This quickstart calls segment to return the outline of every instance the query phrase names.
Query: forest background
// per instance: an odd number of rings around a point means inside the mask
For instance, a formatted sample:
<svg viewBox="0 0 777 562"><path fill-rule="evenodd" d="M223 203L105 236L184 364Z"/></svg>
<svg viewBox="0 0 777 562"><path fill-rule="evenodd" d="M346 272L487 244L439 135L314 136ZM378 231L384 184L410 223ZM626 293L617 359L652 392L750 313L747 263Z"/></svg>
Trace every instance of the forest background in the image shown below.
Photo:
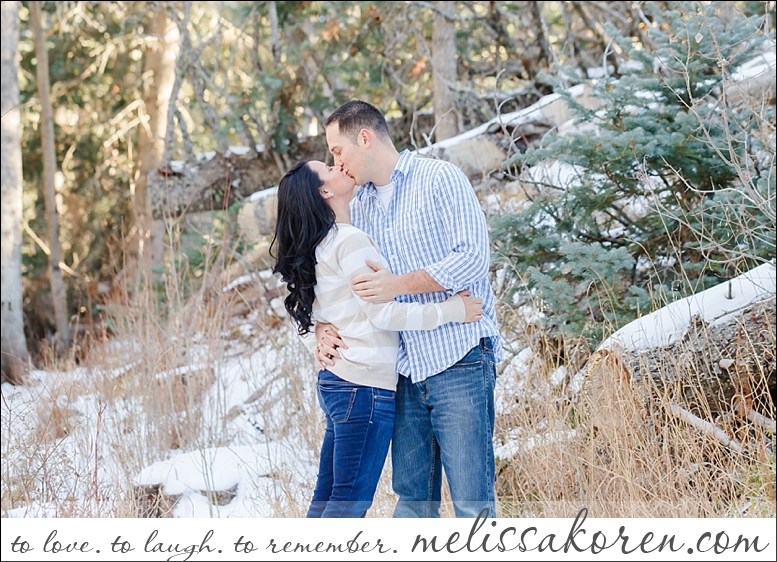
<svg viewBox="0 0 777 562"><path fill-rule="evenodd" d="M421 150L531 105L554 91L567 99L577 126L562 136L559 123L536 121L529 127L495 127L489 131L505 155L501 166L469 175L490 220L493 253L492 273L505 340L516 344L506 363L512 366L530 341L537 380L564 379L564 385L526 384L514 398L525 418L505 424L505 430L581 427L578 388L570 384L607 337L645 314L775 260L774 84L746 94L731 89L738 67L774 51L775 2L563 2L2 2L2 303L3 381L22 386L36 370L116 369L111 342L138 341L149 365L136 369L138 380L97 388L105 401L123 394L149 394L144 383L183 365L187 340L210 341L211 360L235 316L249 317L260 337L277 343L286 323L274 302L283 291L270 282L253 292L224 290L241 275L266 272L266 231L241 228L238 217L253 193L270 188L299 159L329 160L321 123L341 102L360 97L385 110L397 149ZM759 452L728 458L726 443L699 443L682 483L666 481L668 506L691 493L702 508L670 510L669 514L716 514L759 497L774 512L774 435L740 424L734 428ZM196 401L213 376L174 380L160 393L173 398L141 404L161 443L157 454L127 462L129 474L172 449L184 450L196 444ZM501 464L501 495L520 505L520 493L555 502L592 474L560 472L554 488L508 460ZM759 345L749 405L768 420L774 420L774 326L766 316L766 342ZM637 439L649 457L674 466L687 434L672 443L641 417ZM636 505L648 496L650 475L666 469L633 457L624 471L640 475L614 495ZM31 497L37 475L11 475L4 447L3 507L13 507ZM37 443L59 440L71 432L66 403L54 396ZM576 181L561 185L525 173L553 160L572 166ZM630 448L624 441L611 450L599 449L585 467L608 465ZM707 398L688 407L705 419L725 417L725 408ZM585 106L568 92L584 84L597 106ZM556 465L548 452L535 461ZM719 472L736 475L719 483Z"/></svg>

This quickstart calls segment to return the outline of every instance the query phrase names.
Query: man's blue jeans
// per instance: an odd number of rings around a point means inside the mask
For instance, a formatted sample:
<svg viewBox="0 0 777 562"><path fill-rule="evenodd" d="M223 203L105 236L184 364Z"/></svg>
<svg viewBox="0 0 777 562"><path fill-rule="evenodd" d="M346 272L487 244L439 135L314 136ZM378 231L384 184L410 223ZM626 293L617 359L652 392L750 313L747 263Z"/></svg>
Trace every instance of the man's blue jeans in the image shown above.
<svg viewBox="0 0 777 562"><path fill-rule="evenodd" d="M317 386L319 403L326 416L326 429L321 451L318 478L307 517L364 517L372 502L389 449L395 417L395 392L387 390L359 385L344 380L327 370L323 370L319 372Z"/></svg>
<svg viewBox="0 0 777 562"><path fill-rule="evenodd" d="M407 377L399 376L396 400L396 416L392 446L393 488L399 497L393 517L439 517L443 467L446 473L456 517L476 517L484 508L488 517L495 517L495 466L493 449L495 362L489 340L484 339L458 362L446 370L414 385Z"/></svg>

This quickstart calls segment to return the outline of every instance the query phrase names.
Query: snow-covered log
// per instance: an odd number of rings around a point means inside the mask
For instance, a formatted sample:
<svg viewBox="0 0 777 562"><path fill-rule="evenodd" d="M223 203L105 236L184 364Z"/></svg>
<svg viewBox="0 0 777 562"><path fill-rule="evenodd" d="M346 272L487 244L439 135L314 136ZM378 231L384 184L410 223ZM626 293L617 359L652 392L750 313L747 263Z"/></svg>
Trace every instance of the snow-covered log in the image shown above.
<svg viewBox="0 0 777 562"><path fill-rule="evenodd" d="M704 420L711 421L725 418L758 419L763 427L770 427L775 417L775 329L777 325L775 295L775 264L766 263L740 276L696 294L674 302L623 327L602 343L586 364L583 394L598 427L604 428L637 422L651 403L660 405L672 414L680 408Z"/></svg>
<svg viewBox="0 0 777 562"><path fill-rule="evenodd" d="M272 157L259 145L253 153L246 147L230 147L226 154L209 152L186 161L172 161L169 166L149 176L149 194L154 217L158 219L164 216L175 216L185 213L222 210L260 190L275 185L281 176L278 166ZM325 141L320 137L310 137L298 145L295 159L324 159L326 155Z"/></svg>
<svg viewBox="0 0 777 562"><path fill-rule="evenodd" d="M446 160L458 165L474 183L493 172L500 170L503 163L509 156L517 151L523 152L529 147L537 147L543 136L552 129L557 129L572 121L572 113L566 101L560 94L555 93L543 97L529 107L513 112L501 115L473 129L418 150L419 154ZM589 108L594 108L599 102L590 95L590 89L582 84L570 88L568 93L579 103Z"/></svg>

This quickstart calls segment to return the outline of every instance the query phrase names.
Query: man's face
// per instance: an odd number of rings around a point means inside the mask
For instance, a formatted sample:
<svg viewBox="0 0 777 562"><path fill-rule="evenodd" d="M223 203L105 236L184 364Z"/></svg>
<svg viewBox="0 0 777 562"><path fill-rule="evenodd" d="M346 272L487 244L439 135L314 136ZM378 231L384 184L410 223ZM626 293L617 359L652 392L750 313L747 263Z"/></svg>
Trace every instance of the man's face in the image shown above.
<svg viewBox="0 0 777 562"><path fill-rule="evenodd" d="M326 128L326 136L328 147L334 158L334 163L335 167L339 167L359 185L366 184L369 180L364 175L364 169L363 165L364 157L364 148L358 143L358 136L356 142L341 134L338 123L333 123Z"/></svg>

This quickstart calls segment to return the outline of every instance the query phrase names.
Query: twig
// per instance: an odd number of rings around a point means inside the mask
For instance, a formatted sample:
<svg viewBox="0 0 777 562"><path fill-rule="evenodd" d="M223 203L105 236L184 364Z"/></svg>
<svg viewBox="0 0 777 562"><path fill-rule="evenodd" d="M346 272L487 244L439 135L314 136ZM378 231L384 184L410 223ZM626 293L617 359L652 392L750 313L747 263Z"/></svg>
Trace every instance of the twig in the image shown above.
<svg viewBox="0 0 777 562"><path fill-rule="evenodd" d="M19 103L17 103L17 104L10 108L1 115L0 118L3 117L15 109L17 109L19 108L21 104Z"/></svg>
<svg viewBox="0 0 777 562"><path fill-rule="evenodd" d="M94 455L94 469L93 480L94 496L97 507L99 510L99 488L98 481L99 445L100 427L103 413L106 407L103 403L101 398L98 401L98 407L95 438Z"/></svg>
<svg viewBox="0 0 777 562"><path fill-rule="evenodd" d="M774 420L755 411L754 409L750 408L746 413L747 419L757 426L765 430L767 433L774 434L777 429L777 424Z"/></svg>
<svg viewBox="0 0 777 562"><path fill-rule="evenodd" d="M675 404L669 404L669 410L672 414L694 427L700 430L707 435L717 440L722 444L737 453L742 453L742 447L738 442L731 438L721 429L715 426L711 423L696 416L690 412Z"/></svg>
<svg viewBox="0 0 777 562"><path fill-rule="evenodd" d="M23 221L22 226L25 231L36 243L47 256L50 256L51 251L47 244L32 230L27 221ZM62 259L59 263L59 267L64 271L74 277L81 278L80 274L67 265Z"/></svg>
<svg viewBox="0 0 777 562"><path fill-rule="evenodd" d="M168 103L167 112L166 116L167 120L165 135L164 151L161 161L162 165L169 169L174 137L175 115L179 91L184 78L186 64L191 64L188 58L190 42L187 30L191 7L191 2L184 2L184 15L182 21L178 16L176 10L171 10L170 13L179 32L179 49L174 70L175 73L173 85ZM179 119L179 127L184 122Z"/></svg>

